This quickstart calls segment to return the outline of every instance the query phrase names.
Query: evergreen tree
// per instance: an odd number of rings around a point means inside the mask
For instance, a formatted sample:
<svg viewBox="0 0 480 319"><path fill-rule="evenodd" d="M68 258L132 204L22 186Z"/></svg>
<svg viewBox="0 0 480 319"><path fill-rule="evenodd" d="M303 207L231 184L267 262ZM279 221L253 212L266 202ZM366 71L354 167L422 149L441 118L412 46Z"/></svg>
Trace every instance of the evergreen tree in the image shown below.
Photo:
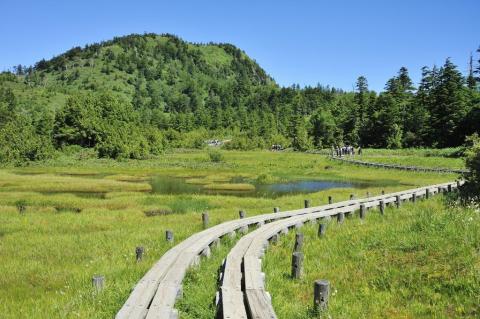
<svg viewBox="0 0 480 319"><path fill-rule="evenodd" d="M459 125L470 109L467 102L466 88L464 86L464 80L457 68L448 58L440 70L438 77L438 85L434 86L433 91L433 102L430 106L430 115L432 131L437 142L434 145L441 147L457 146L462 144L465 136L462 129Z"/></svg>

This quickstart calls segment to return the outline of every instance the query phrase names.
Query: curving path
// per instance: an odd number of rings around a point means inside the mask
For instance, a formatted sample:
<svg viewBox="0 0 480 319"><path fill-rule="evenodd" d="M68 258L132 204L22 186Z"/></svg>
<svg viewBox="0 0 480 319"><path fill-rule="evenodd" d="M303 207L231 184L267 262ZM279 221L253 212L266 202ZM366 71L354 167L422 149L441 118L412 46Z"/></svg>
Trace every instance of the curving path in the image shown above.
<svg viewBox="0 0 480 319"><path fill-rule="evenodd" d="M136 285L125 303L115 317L119 319L130 318L146 318L173 319L178 318L178 311L174 308L175 302L182 294L182 282L189 267L199 262L201 256L209 256L211 247L216 246L222 236L232 236L237 232L248 233L249 226L259 228L243 237L227 256L223 273L219 295L219 307L224 318L276 318L271 303L270 298L264 287L264 277L261 271L261 265L259 260L270 238L296 225L299 226L305 222L343 213L352 213L362 205L371 207L395 201L399 195L402 200L411 198L413 194L420 195L428 189L436 193L443 188L451 190L460 184L456 182L429 186L401 192L363 199L353 200L327 205L283 212L267 214L225 222L193 235L167 251Z"/></svg>
<svg viewBox="0 0 480 319"><path fill-rule="evenodd" d="M271 319L276 318L269 293L265 290L265 275L261 269L261 260L269 240L280 234L287 233L289 228L300 228L305 222L316 221L323 218L337 216L341 214L352 214L362 206L366 209L391 203L408 200L414 197L418 198L430 195L437 194L445 190L451 191L458 187L459 183L445 183L364 199L347 201L335 204L318 207L316 212L309 214L296 216L268 224L252 232L240 239L228 255L225 262L223 274L221 275L220 302L219 312L221 317L225 319L249 318L258 319Z"/></svg>
<svg viewBox="0 0 480 319"><path fill-rule="evenodd" d="M363 166L374 167L388 169L394 169L410 171L425 172L448 173L455 173L462 174L470 172L465 169L459 169L437 168L433 168L413 166L406 166L393 164L389 164L368 162L342 157L330 156L331 160L335 160L350 163Z"/></svg>

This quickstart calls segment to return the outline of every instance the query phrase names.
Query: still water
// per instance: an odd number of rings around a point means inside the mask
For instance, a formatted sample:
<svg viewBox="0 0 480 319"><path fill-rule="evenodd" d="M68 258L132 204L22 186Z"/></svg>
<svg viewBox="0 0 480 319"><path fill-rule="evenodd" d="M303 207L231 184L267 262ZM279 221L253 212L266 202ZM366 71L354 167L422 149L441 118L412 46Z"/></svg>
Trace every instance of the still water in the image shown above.
<svg viewBox="0 0 480 319"><path fill-rule="evenodd" d="M333 188L361 188L367 186L367 184L361 183L340 182L316 180L307 180L268 184L253 184L256 188L252 190L214 190L206 189L201 185L187 184L184 179L165 176L157 176L152 179L151 184L153 193L160 194L207 194L230 195L246 197L264 197L273 198L282 196L295 194L310 193ZM244 182L241 178L238 182ZM232 179L234 183L238 180Z"/></svg>

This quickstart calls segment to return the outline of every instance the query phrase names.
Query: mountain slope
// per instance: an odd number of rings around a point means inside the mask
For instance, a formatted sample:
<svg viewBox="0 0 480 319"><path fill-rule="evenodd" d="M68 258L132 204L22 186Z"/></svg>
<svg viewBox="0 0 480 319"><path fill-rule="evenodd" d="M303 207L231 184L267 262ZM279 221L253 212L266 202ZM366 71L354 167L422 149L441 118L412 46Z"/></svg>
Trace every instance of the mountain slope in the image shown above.
<svg viewBox="0 0 480 319"><path fill-rule="evenodd" d="M42 60L36 64L33 72L26 76L26 81L36 86L43 86L59 92L72 93L79 90L110 91L132 101L136 108L158 108L170 112L183 112L194 111L200 107L212 105L218 102L222 105L233 104L240 104L242 98L248 96L254 86L274 85L273 80L252 60L243 52L230 44L209 44L205 45L188 43L172 35L144 34L146 35L131 35L84 47L76 47L48 61Z"/></svg>

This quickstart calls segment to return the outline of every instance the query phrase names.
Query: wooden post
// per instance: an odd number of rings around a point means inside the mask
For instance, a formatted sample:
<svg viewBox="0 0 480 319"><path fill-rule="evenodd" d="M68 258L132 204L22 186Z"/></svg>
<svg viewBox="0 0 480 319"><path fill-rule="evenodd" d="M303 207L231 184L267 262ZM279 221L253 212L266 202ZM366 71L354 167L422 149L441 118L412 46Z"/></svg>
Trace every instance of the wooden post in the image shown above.
<svg viewBox="0 0 480 319"><path fill-rule="evenodd" d="M361 204L360 207L360 215L359 213L360 219L365 219L366 213L366 208L364 204Z"/></svg>
<svg viewBox="0 0 480 319"><path fill-rule="evenodd" d="M278 234L274 234L271 238L271 240L270 238L272 244L274 244L278 243L280 235L277 233Z"/></svg>
<svg viewBox="0 0 480 319"><path fill-rule="evenodd" d="M240 210L239 213L239 218L241 219L245 218L246 214L244 210Z"/></svg>
<svg viewBox="0 0 480 319"><path fill-rule="evenodd" d="M166 230L166 241L169 242L173 242L174 240L174 236L173 231L169 230Z"/></svg>
<svg viewBox="0 0 480 319"><path fill-rule="evenodd" d="M460 181L457 180L456 183L457 187L457 191L460 189L461 185L460 186Z"/></svg>
<svg viewBox="0 0 480 319"><path fill-rule="evenodd" d="M140 246L137 246L135 250L136 256L136 261L139 262L142 260L144 252L144 247Z"/></svg>
<svg viewBox="0 0 480 319"><path fill-rule="evenodd" d="M292 257L292 278L296 279L301 278L301 277L303 273L303 264L304 256L302 252L293 252Z"/></svg>
<svg viewBox="0 0 480 319"><path fill-rule="evenodd" d="M350 194L350 200L354 200L355 198L354 194Z"/></svg>
<svg viewBox="0 0 480 319"><path fill-rule="evenodd" d="M306 199L304 201L304 206L305 208L309 208L310 206L310 200Z"/></svg>
<svg viewBox="0 0 480 319"><path fill-rule="evenodd" d="M208 258L210 258L211 254L211 250L210 246L208 246L204 248L201 253L201 256Z"/></svg>
<svg viewBox="0 0 480 319"><path fill-rule="evenodd" d="M327 309L328 307L328 301L330 293L330 288L329 281L325 280L316 280L314 283L314 311L318 313Z"/></svg>
<svg viewBox="0 0 480 319"><path fill-rule="evenodd" d="M430 189L427 188L426 190L425 197L427 199L431 198L430 197Z"/></svg>
<svg viewBox="0 0 480 319"><path fill-rule="evenodd" d="M300 252L302 250L304 238L304 234L302 233L296 233L295 239L294 252Z"/></svg>
<svg viewBox="0 0 480 319"><path fill-rule="evenodd" d="M344 219L344 214L345 213L341 212L337 214L337 222L339 223L343 223Z"/></svg>
<svg viewBox="0 0 480 319"><path fill-rule="evenodd" d="M102 275L94 275L92 279L92 284L95 290L98 292L104 289L105 281L105 277Z"/></svg>
<svg viewBox="0 0 480 319"><path fill-rule="evenodd" d="M385 195L385 191L383 189L381 193L383 195Z"/></svg>
<svg viewBox="0 0 480 319"><path fill-rule="evenodd" d="M333 199L332 196L328 196L328 203L331 204L333 203Z"/></svg>
<svg viewBox="0 0 480 319"><path fill-rule="evenodd" d="M214 240L213 241L210 245L212 248L216 248L220 247L221 243L221 242L220 238L218 238Z"/></svg>
<svg viewBox="0 0 480 319"><path fill-rule="evenodd" d="M415 203L417 199L417 195L418 194L414 193L412 195L412 202Z"/></svg>
<svg viewBox="0 0 480 319"><path fill-rule="evenodd" d="M323 237L325 235L326 229L326 224L321 224L323 223L319 224L318 232L318 236L321 237Z"/></svg>
<svg viewBox="0 0 480 319"><path fill-rule="evenodd" d="M279 213L280 212L280 208L278 207L274 207L273 212L275 213Z"/></svg>
<svg viewBox="0 0 480 319"><path fill-rule="evenodd" d="M209 216L208 212L204 212L203 214L202 212L202 217L203 227L204 229L208 228L209 220Z"/></svg>
<svg viewBox="0 0 480 319"><path fill-rule="evenodd" d="M450 183L447 187L447 191L450 192L452 192L452 186Z"/></svg>
<svg viewBox="0 0 480 319"><path fill-rule="evenodd" d="M401 205L401 197L400 195L396 195L396 206L398 209Z"/></svg>

